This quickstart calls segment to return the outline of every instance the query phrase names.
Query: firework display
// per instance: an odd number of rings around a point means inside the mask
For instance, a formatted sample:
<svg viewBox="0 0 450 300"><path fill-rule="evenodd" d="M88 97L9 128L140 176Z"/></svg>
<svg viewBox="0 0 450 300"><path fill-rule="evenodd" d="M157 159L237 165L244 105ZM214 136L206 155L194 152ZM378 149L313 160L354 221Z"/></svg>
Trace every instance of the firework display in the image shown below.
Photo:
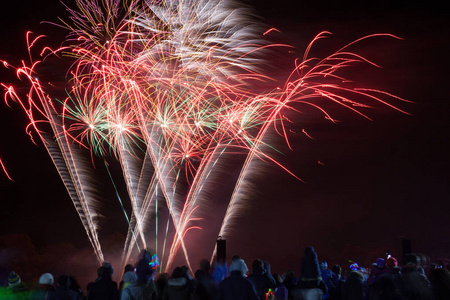
<svg viewBox="0 0 450 300"><path fill-rule="evenodd" d="M327 36L329 32L322 32L313 40L286 80L280 83L265 73L266 55L271 49L289 46L269 43L261 25L254 22L248 8L228 0L167 0L163 1L111 0L102 1L76 0L77 9L66 7L71 17L61 25L70 32L59 49L44 47L39 60L34 59L35 44L44 38L29 33L27 37L30 60L17 68L3 61L5 67L16 71L17 76L29 84L29 90L25 95L9 85L3 84L7 104L12 100L20 105L30 121L27 131L32 138L38 137L46 148L66 187L100 263L104 260L98 233L98 213L102 203L92 184L94 177L93 167L94 157L103 158L107 169L107 159L115 158L120 165L132 211L130 215L124 210L129 226L123 254L123 263L127 263L135 246L147 248L145 233L152 227L150 220L158 217L158 199L162 199L169 212L166 228L162 228L167 238L168 227L172 226L175 232L169 245L153 245L158 256L151 262L165 270L170 268L177 253L181 251L189 268L189 252L185 244L185 235L191 230L198 228L202 217L199 207L208 202L207 184L211 176L221 167L220 161L234 154L245 157L217 235L225 238L244 202L243 194L250 167L256 160L268 161L291 173L265 150L269 146L265 138L269 131L277 132L288 144L286 111L295 111L298 105L313 106L333 122L333 117L319 104L318 99L331 101L364 116L365 100L374 101L398 110L391 100L405 100L385 92L346 85L347 80L340 75L339 71L358 63L376 64L349 50L349 46L364 39L380 36L395 37L388 34L366 36L321 59L308 57L311 47L318 40ZM37 70L49 55L73 62L67 70L66 96L62 99L54 96L54 84L40 81ZM267 90L260 87L269 82Z"/></svg>

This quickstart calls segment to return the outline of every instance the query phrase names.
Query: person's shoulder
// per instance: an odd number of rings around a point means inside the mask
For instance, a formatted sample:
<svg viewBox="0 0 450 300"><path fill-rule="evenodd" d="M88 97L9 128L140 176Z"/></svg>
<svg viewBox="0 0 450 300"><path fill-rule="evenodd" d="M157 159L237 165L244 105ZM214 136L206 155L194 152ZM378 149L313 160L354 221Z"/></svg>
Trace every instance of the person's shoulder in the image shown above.
<svg viewBox="0 0 450 300"><path fill-rule="evenodd" d="M142 287L146 290L156 290L156 285L154 281L152 280L148 282Z"/></svg>
<svg viewBox="0 0 450 300"><path fill-rule="evenodd" d="M239 280L240 278L236 276L237 277L230 277L232 276L224 278L221 282L220 280L220 283L218 285L219 287L223 287L231 283L232 281ZM246 278L241 277L244 279Z"/></svg>
<svg viewBox="0 0 450 300"><path fill-rule="evenodd" d="M250 277L241 277L241 281L244 282L245 282L246 286L247 285L253 286L253 282L248 278Z"/></svg>
<svg viewBox="0 0 450 300"><path fill-rule="evenodd" d="M249 277L244 278L251 281L258 280L259 276L260 277L262 276L253 273L249 275L247 276Z"/></svg>
<svg viewBox="0 0 450 300"><path fill-rule="evenodd" d="M118 284L114 281L109 281L108 286L107 284L108 288L108 289L117 290L118 290Z"/></svg>
<svg viewBox="0 0 450 300"><path fill-rule="evenodd" d="M72 295L79 295L77 292L71 289L68 289L68 293Z"/></svg>

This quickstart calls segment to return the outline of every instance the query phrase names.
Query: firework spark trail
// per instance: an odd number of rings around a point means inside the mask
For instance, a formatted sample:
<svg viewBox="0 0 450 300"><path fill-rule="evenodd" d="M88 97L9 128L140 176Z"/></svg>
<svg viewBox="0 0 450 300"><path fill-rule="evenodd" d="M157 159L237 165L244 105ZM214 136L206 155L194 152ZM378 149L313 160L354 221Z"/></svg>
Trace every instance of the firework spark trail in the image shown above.
<svg viewBox="0 0 450 300"><path fill-rule="evenodd" d="M175 221L174 219L175 224L177 223L177 219L179 219L179 213L175 212L178 210L171 209L171 211L175 213ZM169 166L164 167L167 168L169 168L170 170L172 163L173 165L173 162L169 160L165 160L168 161ZM161 122L163 126L166 126L164 122ZM175 203L175 201L170 201L173 203ZM164 176L164 178L167 178L167 176ZM161 161L165 161L163 160L158 160ZM167 175L168 174L167 172L169 171L166 171ZM213 68L211 69L215 69L217 68ZM170 151L171 150L167 151L170 152ZM164 119L166 118L161 118ZM174 186L173 184L172 186Z"/></svg>
<svg viewBox="0 0 450 300"><path fill-rule="evenodd" d="M145 241L142 231L143 226L140 218L139 209L139 204L135 197L135 192L133 188L136 184L132 182L137 180L130 170L135 161L134 156L130 151L130 146L124 146L124 136L131 131L129 125L126 126L122 125L123 116L109 121L107 120L107 116L104 112L109 111L103 108L108 103L95 103L95 105L89 101L87 107L90 107L89 113L83 113L79 116L75 117L75 109L81 110L79 105L72 109L67 105L65 106L66 110L72 112L70 119L74 120L78 119L82 120L78 127L82 128L86 128L87 133L81 134L80 144L85 136L90 136L89 140L94 147L91 147L91 153L93 148L97 148L97 153L106 153L102 140L107 140L109 145L116 145L114 148L118 156L120 162L122 166L123 174L127 184L127 188L133 209L131 221L129 221L129 228L126 247L124 247L124 256L131 242L137 242L135 232L135 223L139 224L137 234L141 234L141 240ZM105 129L108 130L111 126L114 130L112 132L113 139L104 134ZM71 129L76 131L77 129L72 123ZM93 118L91 116L98 116Z"/></svg>
<svg viewBox="0 0 450 300"><path fill-rule="evenodd" d="M4 174L6 175L9 180L13 181L12 177L9 174L1 158L0 159L0 165L2 169Z"/></svg>
<svg viewBox="0 0 450 300"><path fill-rule="evenodd" d="M128 262L130 257L134 247L130 247L131 243L133 237L134 239L134 233L136 221L137 218L140 218L142 223L147 224L147 219L157 211L153 211L153 205L157 206L157 180L155 172L147 172L150 170L146 169L152 165L147 163L149 155L146 155L143 162L142 167L142 173L139 179L139 185L138 189L139 193L144 193L144 195L139 195L136 199L143 199L142 203L139 204L133 214L133 218L129 224L129 229L125 243L124 250L123 259L122 264L124 265ZM151 173L152 177L149 183L145 180L147 173ZM146 241L142 240L143 246L146 249ZM139 214L136 218L135 213Z"/></svg>
<svg viewBox="0 0 450 300"><path fill-rule="evenodd" d="M139 246L137 243L137 238L134 231L134 227L136 222L133 212L129 218L128 215L123 205L123 201L122 201L118 191L117 190L116 185L113 179L107 163L108 162L104 161L105 166L112 184L115 190L116 195L118 199L125 217L129 225L127 237L127 241L125 243L124 252L123 256L125 256L128 250L128 246L131 245L132 240L130 240L132 237L135 244L139 252L140 250Z"/></svg>
<svg viewBox="0 0 450 300"><path fill-rule="evenodd" d="M36 65L30 57L31 67L24 66L18 69L18 76L25 75L32 86L25 102L20 100L12 88L2 84L7 90L4 94L18 101L31 121L29 127L34 128L49 152L66 186L99 260L103 261L94 214L94 199L80 158L74 151L77 146L89 150L93 161L96 155L103 157L110 155L119 161L132 210L123 255L124 265L133 251L131 244L141 242L146 249L145 234L150 217L156 214L157 197L156 190L160 190L169 212L161 260L163 262L170 218L174 229L173 240L167 257L166 272L170 267L180 247L189 266L189 253L184 238L190 230L199 228L196 224L201 218L200 207L206 204L205 185L218 167L217 161L226 153L244 155L245 159L234 187L219 233L223 237L229 234L229 227L245 203L246 180L256 159L273 163L297 178L264 150L274 148L264 142L265 135L272 129L282 137L290 148L286 119L281 112L289 110L297 111L296 104L312 106L322 112L326 119L333 120L332 116L320 106L319 99L331 101L367 118L362 109L368 107L360 98L369 99L395 109L385 98L404 100L384 92L368 89L347 87L338 71L360 62L378 66L367 59L348 50L350 46L367 38L358 39L323 59L309 58L309 52L317 41L327 36L328 32L322 32L307 46L303 59L298 62L282 88L273 92L252 92L254 83L274 80L262 73L264 62L262 55L268 48L284 46L265 42L260 27L248 17L248 9L226 0L134 1L104 0L101 7L96 1L76 0L78 11L67 7L72 23L63 22L63 27L69 30L65 46L51 53L56 54L61 52L75 60L69 71L71 88L66 99L55 106L50 97L32 76ZM49 123L55 140L44 137L44 123ZM35 40L27 44L30 50Z"/></svg>
<svg viewBox="0 0 450 300"><path fill-rule="evenodd" d="M192 215L194 211L199 205L199 196L204 184L216 163L217 161L227 148L231 145L234 140L230 139L227 145L219 146L221 145L220 141L216 141L217 145L211 147L211 154L204 156L202 160L192 183L185 201L182 213L180 216L179 228L176 230L182 234L177 236L172 245L168 262L169 267L178 246L179 247L181 237L192 227L188 227L190 222L195 221ZM215 152L219 152L217 159L213 159ZM231 124L225 123L227 127ZM221 147L222 151L218 151ZM243 130L240 129L238 132Z"/></svg>
<svg viewBox="0 0 450 300"><path fill-rule="evenodd" d="M258 107L265 101L260 101L253 107L249 108L246 104L245 108L236 112L242 116L235 118L240 121L240 130L235 133L235 138L229 140L227 144L222 145L219 141L216 146L212 147L210 158L206 157L203 158L193 182L186 197L185 204L181 218L181 227L179 231L183 233L189 229L188 225L193 219L191 215L201 202L200 192L202 191L204 185L219 159L225 151L231 146L236 146L234 142L241 139L241 135L245 135L246 129L252 128L256 122L259 125L260 119L258 118L259 114L264 115L254 107ZM180 240L176 238L172 245L172 250L177 248ZM269 107L270 111L274 107ZM249 128L245 128L247 124ZM176 252L173 250L171 254ZM255 145L260 143L258 141ZM171 259L169 256L169 263Z"/></svg>
<svg viewBox="0 0 450 300"><path fill-rule="evenodd" d="M145 247L145 238L143 234L143 227L142 219L140 214L141 204L137 198L137 190L139 175L134 169L133 165L137 160L131 156L129 152L123 149L123 145L118 149L119 153L119 159L123 173L124 179L126 182L126 186L128 190L128 193L132 207L132 209L135 214L136 221L138 234L140 234L141 239L144 243L144 249Z"/></svg>
<svg viewBox="0 0 450 300"><path fill-rule="evenodd" d="M179 224L180 224L177 230L182 235L177 235L174 240L171 247L170 253L168 258L167 267L170 267L173 261L175 255L178 248L182 242L182 238L192 227L188 227L189 223L200 219L196 218L191 218L194 211L201 204L197 203L200 197L198 197L209 174L211 170L216 164L218 157L216 160L208 159L203 159L201 164L206 164L199 166L198 172L196 177L195 175L194 181L190 187L183 209ZM220 147L215 147L214 151L218 151ZM218 156L223 153L226 147L222 147L224 148ZM210 155L214 158L214 152ZM205 177L205 173L207 174Z"/></svg>
<svg viewBox="0 0 450 300"><path fill-rule="evenodd" d="M150 155L154 164L157 178L159 179L158 182L165 197L167 206L169 210L173 222L176 229L176 235L181 236L181 234L178 229L180 214L179 210L177 207L176 195L173 192L173 188L171 188L174 183L168 180L173 180L173 176L170 175L172 170L172 162L168 158L164 159L159 157L158 152L161 148L157 147L156 149L152 146L153 142L150 142L151 155ZM181 241L184 254L189 267L190 265L186 248L183 241Z"/></svg>
<svg viewBox="0 0 450 300"><path fill-rule="evenodd" d="M285 103L279 103L268 119L269 121L265 123L259 132L257 137L244 162L240 173L236 183L221 225L218 236L225 238L228 234L228 228L232 220L237 217L238 212L243 209L243 202L245 198L244 192L245 186L245 180L248 175L250 166L253 162L254 158L261 155L267 157L260 149L263 140L270 125L274 122L276 117L278 116L281 109L285 107ZM212 262L217 250L217 244L214 248L211 259ZM300 180L300 179L291 173L295 177Z"/></svg>
<svg viewBox="0 0 450 300"><path fill-rule="evenodd" d="M87 129L91 135L95 135L95 138L90 138L91 141L95 141L94 145L99 145L101 150L100 152L104 152L103 143L96 140L100 137L104 139L106 137L101 131L109 127L108 124L111 123L115 133L113 134L114 138L108 143L115 144L116 153L122 166L123 175L125 180L129 196L133 209L133 216L130 225L129 235L133 236L133 241L136 242L134 223L136 222L138 226L137 234L141 234L141 240L144 241L144 249L145 247L145 240L143 236L143 226L139 212L139 204L136 198L136 188L134 188L136 185L137 177L131 169L134 169L133 165L136 161L133 154L130 151L130 146L124 146L124 136L129 130L130 126L124 126L122 121L124 117L115 118L109 122L105 121L105 115L101 113L100 118L94 119L87 117L89 126ZM111 110L100 109L101 112L108 111L113 111ZM127 242L131 244L131 240L127 238ZM128 247L124 247L125 254ZM100 124L107 124L103 126ZM80 126L83 127L84 123Z"/></svg>
<svg viewBox="0 0 450 300"><path fill-rule="evenodd" d="M55 108L49 96L45 92L38 79L32 76L34 69L40 62L36 62L30 61L31 67L27 67L23 61L23 67L17 69L17 73L18 77L24 77L31 85L25 101L10 87L7 88L7 94L20 105L27 115L31 122L29 126L33 126L35 130L49 154L63 181L77 211L100 264L104 260L97 233L97 224L95 221L95 208L96 197L89 188L89 176L86 171L81 157L77 157L71 148L66 135L64 135L64 128L57 119ZM45 124L49 124L53 135L56 139L49 138L45 132L37 127ZM39 37L28 43L30 50L32 45ZM37 119L44 116L43 120Z"/></svg>
<svg viewBox="0 0 450 300"><path fill-rule="evenodd" d="M133 240L137 242L134 232L136 228L137 219L140 219L143 224L146 224L140 228L138 228L138 232L142 229L141 237L141 241L143 245L143 248L147 248L146 244L146 240L142 238L142 233L143 233L149 217L158 213L157 208L157 185L158 181L156 177L156 173L152 171L153 175L150 182L150 183L142 189L146 189L145 194L145 196L140 196L136 199L143 199L142 203L134 209L131 221L129 223L129 228L128 232L124 246L124 250L123 254L122 263L124 265L128 262L134 248L130 246ZM139 179L141 180L146 176L144 175ZM139 181L139 185L143 184ZM144 170L144 167L141 169ZM134 214L138 214L137 216Z"/></svg>
<svg viewBox="0 0 450 300"><path fill-rule="evenodd" d="M80 134L74 137L75 140L79 140L80 144L85 137L89 135L90 137L91 145L96 144L103 148L102 143L94 141L99 138L103 139L106 137L101 134L102 130L98 128L98 119L92 119L93 116L97 114L93 114L91 110L88 111L86 111L86 119L84 120L85 124L89 125L89 128L85 127L89 132L89 134L86 132ZM109 140L109 144L117 144L117 138L112 139L114 140ZM83 83L79 85L85 89L88 90L90 86L90 83L85 87ZM134 199L133 192L129 190L130 198ZM128 173L124 169L125 178L129 178ZM132 181L128 180L126 181L128 182L127 186L130 187ZM103 106L97 103L94 106L95 108ZM83 101L86 101L86 96L82 94ZM95 90L102 90L102 88L96 87ZM92 103L88 103L87 107L91 107ZM77 130L73 126L69 127L73 130ZM85 68L80 68L81 63L77 68L85 70ZM100 115L100 121L103 121L102 115ZM174 222L177 223L177 217L175 217ZM119 156L123 156L123 152L121 155L119 150ZM110 126L107 121L106 126ZM110 108L109 111L115 111ZM122 163L123 167L126 164ZM95 82L95 80L91 81L89 82ZM98 110L102 112L102 109ZM172 163L169 161L170 165ZM121 161L123 162L123 158ZM175 203L175 201L172 202Z"/></svg>
<svg viewBox="0 0 450 300"><path fill-rule="evenodd" d="M76 187L75 190L77 192L78 200L73 200L76 206L80 205L82 210L82 214L79 213L85 220L89 227L89 238L94 247L98 261L103 264L104 259L97 233L97 223L93 221L96 215L95 211L92 207L95 198L89 190L89 182L86 177L84 171L78 166L83 160L75 155L73 150L70 149L71 142L64 136L65 140L59 143L60 148L66 162L65 164L70 172L71 180ZM68 180L65 180L66 186L69 185Z"/></svg>
<svg viewBox="0 0 450 300"><path fill-rule="evenodd" d="M108 84L120 88L121 83L116 81L108 81L107 75L114 76L114 68L110 68L105 71L106 62L103 58L103 43L99 42L101 38L96 40L96 34L90 34L89 29L94 28L85 24L91 24L100 25L108 23L109 19L105 21L104 16L110 14L97 14L99 8L92 9L91 3L80 1L77 4L82 11L81 15L71 10L73 17L78 28L71 27L72 31L72 36L78 37L84 36L86 41L90 41L95 40L96 47L90 48L91 44L89 42L82 45L73 51L78 55L79 61L75 73L83 76L75 77L75 79L81 81L86 78L92 83L97 84L102 82L104 83L93 89L98 91L97 97L94 98L94 106L98 107L98 99L110 98L114 100L106 100L107 112L115 114L112 118L110 114L106 116L100 121L106 121L108 128L101 128L94 122L90 122L91 132L97 132L96 138L100 137L102 140L97 143L100 147L101 152L104 153L103 144L105 137L110 147L114 147L116 155L121 163L128 193L132 204L133 212L132 219L130 223L129 235L134 235L134 222L139 226L137 231L145 245L145 240L142 235L143 233L143 227L139 210L140 205L136 197L136 188L138 179L135 173L137 171L131 171L132 162L130 156L129 147L124 146L124 138L121 136L127 128L122 127L128 122L123 122L121 113L122 109L120 102L120 95L116 97L116 93L112 90L105 88ZM115 124L117 129L117 135L108 137L103 135L104 129L108 130L112 127L108 124ZM114 39L114 32L105 32L104 34L108 36L105 43L109 45L110 39ZM89 91L89 85L78 84L74 86ZM110 26L103 26L103 30L109 31ZM93 70L87 72L87 76L81 75L87 70ZM128 237L126 242L130 243L131 241ZM99 45L101 50L96 52ZM123 248L126 254L126 252L127 246ZM116 12L113 17L118 17ZM106 54L111 54L107 50ZM99 78L97 81L95 75Z"/></svg>
<svg viewBox="0 0 450 300"><path fill-rule="evenodd" d="M369 119L366 115L350 105L357 107L368 107L368 106L340 95L329 90L346 91L373 99L378 102L400 111L406 113L393 105L374 95L368 92L379 93L399 100L409 102L404 99L382 91L359 88L345 88L345 87L326 83L330 78L345 81L345 79L340 77L335 74L339 69L351 66L355 63L360 62L365 62L376 66L375 64L361 56L354 53L342 51L351 45L364 39L376 36L384 36L398 38L389 34L379 34L365 37L357 40L343 47L331 55L322 60L312 65L312 67L306 66L314 60L307 57L313 44L325 36L329 32L323 32L318 34L308 46L305 52L302 63L297 66L286 83L279 100L275 101L277 107L272 117L269 117L260 130L254 146L256 150L259 144L263 139L271 124L275 123L282 109L290 109L291 103L299 103L311 105L324 113L326 118L333 121L333 118L321 107L311 102L313 98L318 96L328 99ZM242 207L242 202L244 197L242 193L242 185L248 175L250 165L253 163L254 156L258 156L258 153L264 155L263 151L255 151L252 149L247 157L237 181L224 218L218 236L225 237L229 234L228 229L233 218L235 218L239 207ZM280 123L282 130L279 134L285 137L287 143L289 144L282 120L284 119L279 117ZM299 78L292 81L292 74L298 74ZM308 83L313 79L321 83ZM214 249L213 256L214 257L216 249Z"/></svg>

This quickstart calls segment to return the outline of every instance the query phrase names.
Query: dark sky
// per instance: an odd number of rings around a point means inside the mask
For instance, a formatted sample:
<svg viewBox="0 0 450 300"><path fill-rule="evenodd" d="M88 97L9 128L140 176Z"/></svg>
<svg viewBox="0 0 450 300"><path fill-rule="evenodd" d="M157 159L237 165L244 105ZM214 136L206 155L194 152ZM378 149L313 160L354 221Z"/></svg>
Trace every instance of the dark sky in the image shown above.
<svg viewBox="0 0 450 300"><path fill-rule="evenodd" d="M328 30L334 34L329 40L317 45L312 55L327 53L359 37L374 33L393 33L404 40L376 39L364 43L355 49L381 65L382 69L362 68L348 74L366 86L384 90L415 102L411 104L395 103L412 115L406 115L379 105L367 112L373 122L335 106L325 106L339 122L334 125L317 112L302 108L302 113L295 117L291 139L293 151L286 148L281 139L274 140L285 154L278 159L305 182L301 182L271 165L264 168L254 179L255 193L249 207L235 225L235 234L228 238L228 255L239 254L249 263L256 258L268 259L278 273L290 268L298 272L302 252L306 246L314 245L321 259L327 259L331 264L350 259L368 264L388 250L400 257L402 238L412 239L413 251L428 254L433 258L450 257L450 251L448 215L450 211L449 192L448 126L449 94L447 90L449 18L448 12L437 4L426 1L252 1L264 21L280 30L284 40L297 47L300 54L319 31ZM2 102L0 106L1 138L0 155L14 180L10 181L0 173L1 236L24 233L28 235L35 246L48 249L49 245L68 243L79 249L90 248L83 227L47 154L41 145L33 145L25 133L26 119L19 107L9 108ZM22 1L8 4L1 12L1 59L16 60L26 56L24 36L26 30L49 35L56 41L61 38L61 32L48 25L39 25L40 21L57 21L56 17L65 15L58 1L47 1ZM126 232L126 224L114 195L106 194L107 203L100 236L109 244ZM192 234L192 242L206 245L192 251L195 258L208 255L215 236L205 229L204 235ZM13 81L13 75L2 68L0 75L3 82ZM205 220L214 223L213 209ZM300 132L305 130L315 139L309 139Z"/></svg>

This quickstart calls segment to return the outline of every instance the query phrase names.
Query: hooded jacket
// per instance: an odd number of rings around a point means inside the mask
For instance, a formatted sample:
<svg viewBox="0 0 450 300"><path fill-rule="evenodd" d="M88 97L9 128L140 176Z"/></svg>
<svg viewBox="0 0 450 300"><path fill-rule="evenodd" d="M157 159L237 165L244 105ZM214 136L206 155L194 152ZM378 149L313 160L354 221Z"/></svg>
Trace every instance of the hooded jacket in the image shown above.
<svg viewBox="0 0 450 300"><path fill-rule="evenodd" d="M225 278L219 285L218 289L217 300L258 300L255 290L251 282L243 276L240 270L236 270L231 272L229 277Z"/></svg>
<svg viewBox="0 0 450 300"><path fill-rule="evenodd" d="M402 273L403 299L408 300L427 300L432 299L432 292L430 287L430 283L427 278L415 264L410 263L403 267L402 268Z"/></svg>
<svg viewBox="0 0 450 300"><path fill-rule="evenodd" d="M275 281L270 278L265 272L264 270L258 269L259 270L255 270L252 274L248 276L248 280L251 281L260 300L262 299L265 300L265 296L269 289L274 290L276 286Z"/></svg>
<svg viewBox="0 0 450 300"><path fill-rule="evenodd" d="M181 277L179 278L172 278L168 280L166 287L164 291L163 300L190 300L194 299L194 290L193 286L186 277Z"/></svg>
<svg viewBox="0 0 450 300"><path fill-rule="evenodd" d="M143 284L133 283L128 285L122 290L121 295L121 300L153 300L157 299L158 293L154 281L152 280L145 284Z"/></svg>

